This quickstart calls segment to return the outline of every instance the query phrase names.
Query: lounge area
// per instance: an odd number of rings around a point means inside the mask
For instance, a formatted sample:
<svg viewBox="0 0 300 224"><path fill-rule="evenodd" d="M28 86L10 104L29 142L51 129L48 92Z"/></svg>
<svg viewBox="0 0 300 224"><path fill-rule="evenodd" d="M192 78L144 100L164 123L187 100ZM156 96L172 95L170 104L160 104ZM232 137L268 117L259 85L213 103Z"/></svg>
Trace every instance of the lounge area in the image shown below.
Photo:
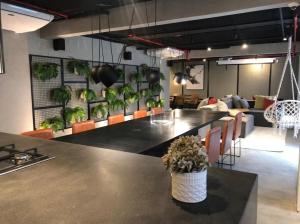
<svg viewBox="0 0 300 224"><path fill-rule="evenodd" d="M299 24L300 2L277 0L225 1L169 0L101 0L73 1L6 0L0 2L0 188L0 224L51 224L98 223L113 224L140 223L265 224L300 224L300 65Z"/></svg>

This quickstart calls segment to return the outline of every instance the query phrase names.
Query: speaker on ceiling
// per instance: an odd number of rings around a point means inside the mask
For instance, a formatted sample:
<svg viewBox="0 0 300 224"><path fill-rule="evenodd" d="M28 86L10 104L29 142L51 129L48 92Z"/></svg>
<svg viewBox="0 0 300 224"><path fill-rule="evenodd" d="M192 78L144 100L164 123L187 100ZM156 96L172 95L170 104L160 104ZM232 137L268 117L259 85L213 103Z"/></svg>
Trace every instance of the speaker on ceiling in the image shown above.
<svg viewBox="0 0 300 224"><path fill-rule="evenodd" d="M128 51L124 51L123 55L123 59L126 60L132 60L132 52Z"/></svg>
<svg viewBox="0 0 300 224"><path fill-rule="evenodd" d="M55 51L59 51L60 50L64 51L65 49L65 39L60 38L58 39L54 39L53 42L53 47Z"/></svg>

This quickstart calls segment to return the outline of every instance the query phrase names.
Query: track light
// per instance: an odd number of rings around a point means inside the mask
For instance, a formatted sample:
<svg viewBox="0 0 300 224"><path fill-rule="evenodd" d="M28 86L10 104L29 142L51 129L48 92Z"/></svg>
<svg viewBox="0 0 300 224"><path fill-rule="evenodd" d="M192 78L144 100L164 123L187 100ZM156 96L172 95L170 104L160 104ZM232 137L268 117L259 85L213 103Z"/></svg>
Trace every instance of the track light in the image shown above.
<svg viewBox="0 0 300 224"><path fill-rule="evenodd" d="M212 49L213 48L209 47L208 46L207 51L211 52L209 51L212 51Z"/></svg>
<svg viewBox="0 0 300 224"><path fill-rule="evenodd" d="M287 37L285 37L284 36L283 41L287 41Z"/></svg>
<svg viewBox="0 0 300 224"><path fill-rule="evenodd" d="M242 46L242 49L247 49L248 48L248 44L244 43Z"/></svg>
<svg viewBox="0 0 300 224"><path fill-rule="evenodd" d="M202 61L205 62L208 60L204 58Z"/></svg>

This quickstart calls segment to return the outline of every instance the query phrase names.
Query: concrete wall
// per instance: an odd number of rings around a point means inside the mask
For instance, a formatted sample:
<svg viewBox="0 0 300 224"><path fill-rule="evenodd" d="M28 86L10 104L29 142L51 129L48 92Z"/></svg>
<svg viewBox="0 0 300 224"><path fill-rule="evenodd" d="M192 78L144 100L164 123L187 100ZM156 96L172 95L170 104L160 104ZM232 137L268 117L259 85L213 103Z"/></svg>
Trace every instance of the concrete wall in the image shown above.
<svg viewBox="0 0 300 224"><path fill-rule="evenodd" d="M29 59L29 54L34 54L50 56L65 57L71 57L81 59L90 60L92 59L91 50L91 39L84 37L77 37L66 39L66 51L54 51L52 45L52 41L40 38L38 33L36 32L25 34L18 34L8 31L3 31L4 39L4 50L6 70L6 74L0 76L0 131L5 132L18 134L24 131L32 130L32 112L31 93L30 82ZM157 59L155 65L152 57L152 60L149 56L145 55L143 51L139 51L134 48L128 48L128 50L132 51L133 60L129 61L120 61L123 63L138 65L145 63L151 66L158 66L161 64L164 72L168 73L168 69L165 65L165 62ZM112 62L110 53L109 42L103 41L104 53L106 62ZM122 48L122 45L113 43L113 52L114 62L117 62L117 59ZM99 60L98 41L94 41L94 60ZM162 84L166 90L162 96L168 100L168 81L162 83Z"/></svg>
<svg viewBox="0 0 300 224"><path fill-rule="evenodd" d="M242 65L238 66L236 65L218 66L215 60L210 60L204 64L206 68L204 76L205 85L203 90L193 90L193 91L183 88L183 94L187 95L194 94L199 94L201 98L205 98L209 96L214 96L219 98L229 94L238 94L244 98L251 99L253 95L261 94L262 95L269 95L269 90L271 95L275 95L277 91L282 72L285 59L284 57L279 57L277 63L272 64L272 66L268 64ZM288 99L292 99L290 76L289 70L287 70L279 96L279 98ZM170 81L170 95L182 95L182 86L176 85ZM182 63L175 63L172 67L172 74L182 70ZM293 63L296 75L297 77L299 73L298 62L299 64L299 56L293 60ZM202 61L195 61L194 64L202 64ZM271 79L271 82L269 86L269 79Z"/></svg>

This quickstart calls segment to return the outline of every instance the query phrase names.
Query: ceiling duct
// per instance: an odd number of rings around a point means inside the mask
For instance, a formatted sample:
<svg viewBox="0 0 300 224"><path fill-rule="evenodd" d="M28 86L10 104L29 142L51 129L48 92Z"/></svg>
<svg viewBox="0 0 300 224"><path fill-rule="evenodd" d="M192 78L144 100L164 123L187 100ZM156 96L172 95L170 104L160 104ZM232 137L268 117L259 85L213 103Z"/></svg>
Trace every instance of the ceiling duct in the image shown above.
<svg viewBox="0 0 300 224"><path fill-rule="evenodd" d="M55 16L44 13L18 6L10 4L5 3L1 3L1 13L2 29L13 31L16 33L23 33L35 31L45 26L49 23L55 18L53 17Z"/></svg>

